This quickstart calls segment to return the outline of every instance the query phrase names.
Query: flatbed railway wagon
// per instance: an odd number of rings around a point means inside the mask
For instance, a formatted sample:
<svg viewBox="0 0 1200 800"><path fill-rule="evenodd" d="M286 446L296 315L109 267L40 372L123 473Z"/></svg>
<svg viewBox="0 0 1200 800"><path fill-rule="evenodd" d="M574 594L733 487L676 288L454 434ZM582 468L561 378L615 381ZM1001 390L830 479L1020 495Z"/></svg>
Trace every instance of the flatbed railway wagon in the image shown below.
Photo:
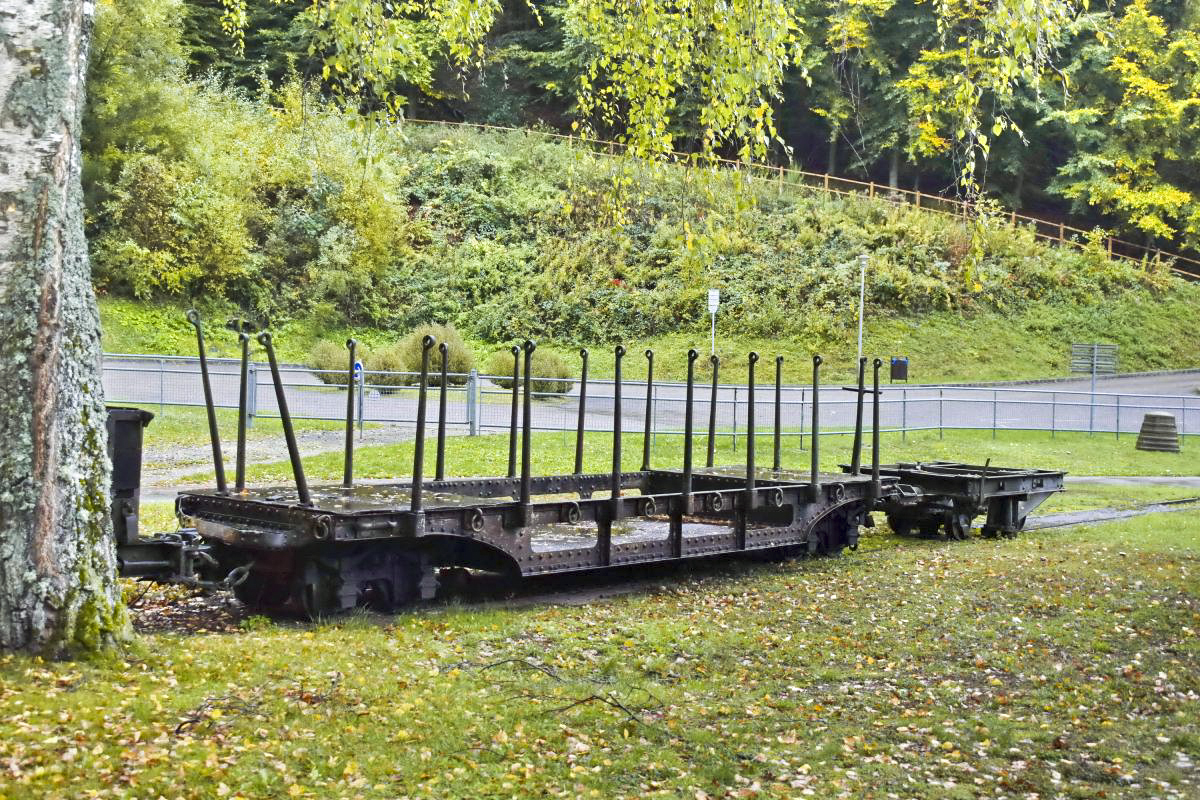
<svg viewBox="0 0 1200 800"><path fill-rule="evenodd" d="M874 402L872 464L861 465L864 398L878 397L880 360L874 360L874 389L864 387L865 358L859 364L852 462L842 473L819 473L821 357L814 356L810 466L801 472L780 465L780 358L776 362L772 466L757 465L754 411L756 353L748 356L749 421L744 465L720 467L693 464L694 350L688 354L683 461L672 468L651 466L649 406L640 470L622 470L621 346L615 349L612 470L598 474L582 471L585 390L581 394L573 473L533 476L530 366L534 342L514 349L514 360L524 357L523 388L514 380L508 476L448 479L445 475L445 377L440 382L435 475L427 479L424 458L432 337L425 337L411 480L384 484L360 484L353 477L354 380L348 387L344 479L340 485L308 487L269 333L257 336L267 353L294 479L292 486L262 489L245 487L245 402L239 412L236 475L232 488L226 483L198 316L190 315L197 333L217 484L213 490L179 492L176 510L188 528L143 537L138 531L137 514L142 429L152 416L135 408L110 410L110 446L114 458L113 513L121 569L125 576L231 589L248 605L317 615L367 605L390 609L435 595L439 570L454 568L487 570L523 577L604 570L625 566L754 553L779 556L833 554L857 547L861 527L872 525L871 511L879 509L899 520L945 519L947 474L967 465L939 464L939 472L879 465L879 404ZM984 479L971 500L991 504L1005 492L994 479ZM1052 478L1040 488L1046 493L1062 488L1062 473L1038 472ZM248 335L242 332L244 401ZM645 396L652 396L653 354L647 351L650 367ZM523 390L522 425L515 413ZM349 341L349 365L354 363L354 340ZM715 434L710 414L709 443Z"/></svg>
<svg viewBox="0 0 1200 800"><path fill-rule="evenodd" d="M944 535L957 539L967 539L975 518L984 515L982 534L986 537L1014 537L1024 526L1028 515L1055 493L1064 489L1064 472L1048 470L1008 468L940 461L908 462L881 466L880 473L896 479L903 485L920 487L920 495L909 498L899 491L882 498L879 506L892 530L901 536L917 532L924 536Z"/></svg>

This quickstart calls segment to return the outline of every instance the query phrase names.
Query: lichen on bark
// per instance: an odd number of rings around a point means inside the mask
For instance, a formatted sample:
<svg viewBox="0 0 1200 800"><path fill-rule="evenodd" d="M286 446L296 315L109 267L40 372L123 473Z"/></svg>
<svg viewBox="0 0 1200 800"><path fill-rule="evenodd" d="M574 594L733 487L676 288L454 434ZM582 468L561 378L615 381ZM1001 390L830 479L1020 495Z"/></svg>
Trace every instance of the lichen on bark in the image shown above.
<svg viewBox="0 0 1200 800"><path fill-rule="evenodd" d="M113 646L129 635L128 618L121 603L107 498L109 477L100 368L99 324L83 231L79 135L92 7L81 0L23 0L0 13L0 161L7 165L0 175L0 433L0 648L27 648L54 656Z"/></svg>

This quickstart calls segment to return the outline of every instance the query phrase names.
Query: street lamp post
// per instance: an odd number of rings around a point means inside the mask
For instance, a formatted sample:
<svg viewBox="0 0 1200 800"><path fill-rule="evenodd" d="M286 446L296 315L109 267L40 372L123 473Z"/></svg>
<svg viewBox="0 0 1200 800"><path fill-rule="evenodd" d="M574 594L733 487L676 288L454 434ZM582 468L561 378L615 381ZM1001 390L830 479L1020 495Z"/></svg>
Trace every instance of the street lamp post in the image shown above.
<svg viewBox="0 0 1200 800"><path fill-rule="evenodd" d="M708 308L711 318L711 354L715 356L715 325L716 315L720 301L720 289L708 289Z"/></svg>

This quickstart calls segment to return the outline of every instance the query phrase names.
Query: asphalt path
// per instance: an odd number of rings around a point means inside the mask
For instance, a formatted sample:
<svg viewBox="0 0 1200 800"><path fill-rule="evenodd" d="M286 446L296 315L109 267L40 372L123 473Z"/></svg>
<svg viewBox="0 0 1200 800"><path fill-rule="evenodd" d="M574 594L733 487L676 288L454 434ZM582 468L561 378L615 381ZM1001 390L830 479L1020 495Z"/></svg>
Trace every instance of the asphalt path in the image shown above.
<svg viewBox="0 0 1200 800"><path fill-rule="evenodd" d="M1175 415L1181 432L1200 431L1200 370L1183 372L1135 374L1098 378L1093 396L1090 380L1024 382L1019 384L933 386L887 384L881 390L880 415L883 429L956 428L1122 431L1136 433L1146 412L1164 411ZM152 409L157 404L203 406L204 398L196 360L105 359L104 382L108 402L135 404ZM311 370L287 365L281 371L286 402L293 417L343 419L346 398L344 388L325 386ZM415 388L368 387L359 412L368 421L413 426L417 415L418 393ZM686 386L676 383L659 383L654 387L652 409L653 431L661 436L681 433L685 425ZM579 393L577 384L567 396L540 396L533 405L532 424L538 430L573 430L578 417ZM855 393L835 384L819 391L819 423L823 431L853 429L855 413ZM478 429L486 433L506 430L511 418L510 393L481 378L476 416ZM748 424L749 392L747 386L721 385L716 402L716 430L744 435ZM811 432L813 415L812 387L788 386L780 392L781 427L791 435ZM616 400L612 381L588 381L584 420L588 431L612 431ZM238 364L224 360L209 363L214 403L225 408L237 408L239 389ZM625 432L641 432L646 420L645 383L625 382L621 388L621 425ZM764 361L760 372L768 382L759 384L754 395L755 429L764 435L774 424L773 366ZM256 364L251 403L260 415L277 416L279 406L268 368ZM468 431L468 402L463 387L451 387L447 393L447 425L452 434ZM701 434L709 425L711 385L700 381L695 387L694 430ZM435 387L427 394L427 420L432 424L438 419L438 392ZM871 413L869 396L863 422L869 429Z"/></svg>

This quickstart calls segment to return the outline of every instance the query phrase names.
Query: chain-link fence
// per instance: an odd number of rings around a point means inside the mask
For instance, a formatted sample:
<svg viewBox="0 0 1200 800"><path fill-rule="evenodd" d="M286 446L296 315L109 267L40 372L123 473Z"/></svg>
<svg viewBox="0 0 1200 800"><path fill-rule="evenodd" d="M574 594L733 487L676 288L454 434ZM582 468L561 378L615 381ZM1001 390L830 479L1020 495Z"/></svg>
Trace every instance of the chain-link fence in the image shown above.
<svg viewBox="0 0 1200 800"><path fill-rule="evenodd" d="M1181 435L1200 430L1200 396L1118 392L1094 392L1050 388L889 385L881 388L880 407L881 430L896 432L957 429L1108 433L1136 433L1148 411L1173 413ZM105 355L104 387L109 403L148 407L203 406L203 394L196 358L135 355ZM341 420L346 414L346 372L323 372L305 367L280 365L281 387L275 387L267 364L251 363L247 385L249 419L278 417L277 391L283 391L291 416L301 419ZM489 376L474 372L448 375L446 405L447 429L472 435L507 430L513 418L512 376ZM645 382L623 381L619 399L622 429L629 434L643 431L648 413L654 435L680 435L685 427L686 385L678 382L655 382L648 401ZM355 416L359 423L415 424L420 374L369 371L359 374ZM745 434L752 406L749 386L721 383L714 391L710 382L697 382L694 388L694 429L699 435L710 427L736 441ZM580 421L581 382L576 379L550 379L565 391L533 391L532 427L544 431L574 430ZM811 431L814 396L811 386L782 386L778 392L778 416L783 435L805 437ZM583 424L586 431L612 431L619 401L613 380L588 379L585 389ZM855 394L835 386L821 388L818 399L821 433L849 432L854 428ZM214 404L236 410L239 401L240 361L209 358ZM755 432L771 432L776 424L776 389L772 378L752 391ZM428 424L437 423L439 387L430 385ZM870 395L864 421L870 427Z"/></svg>

